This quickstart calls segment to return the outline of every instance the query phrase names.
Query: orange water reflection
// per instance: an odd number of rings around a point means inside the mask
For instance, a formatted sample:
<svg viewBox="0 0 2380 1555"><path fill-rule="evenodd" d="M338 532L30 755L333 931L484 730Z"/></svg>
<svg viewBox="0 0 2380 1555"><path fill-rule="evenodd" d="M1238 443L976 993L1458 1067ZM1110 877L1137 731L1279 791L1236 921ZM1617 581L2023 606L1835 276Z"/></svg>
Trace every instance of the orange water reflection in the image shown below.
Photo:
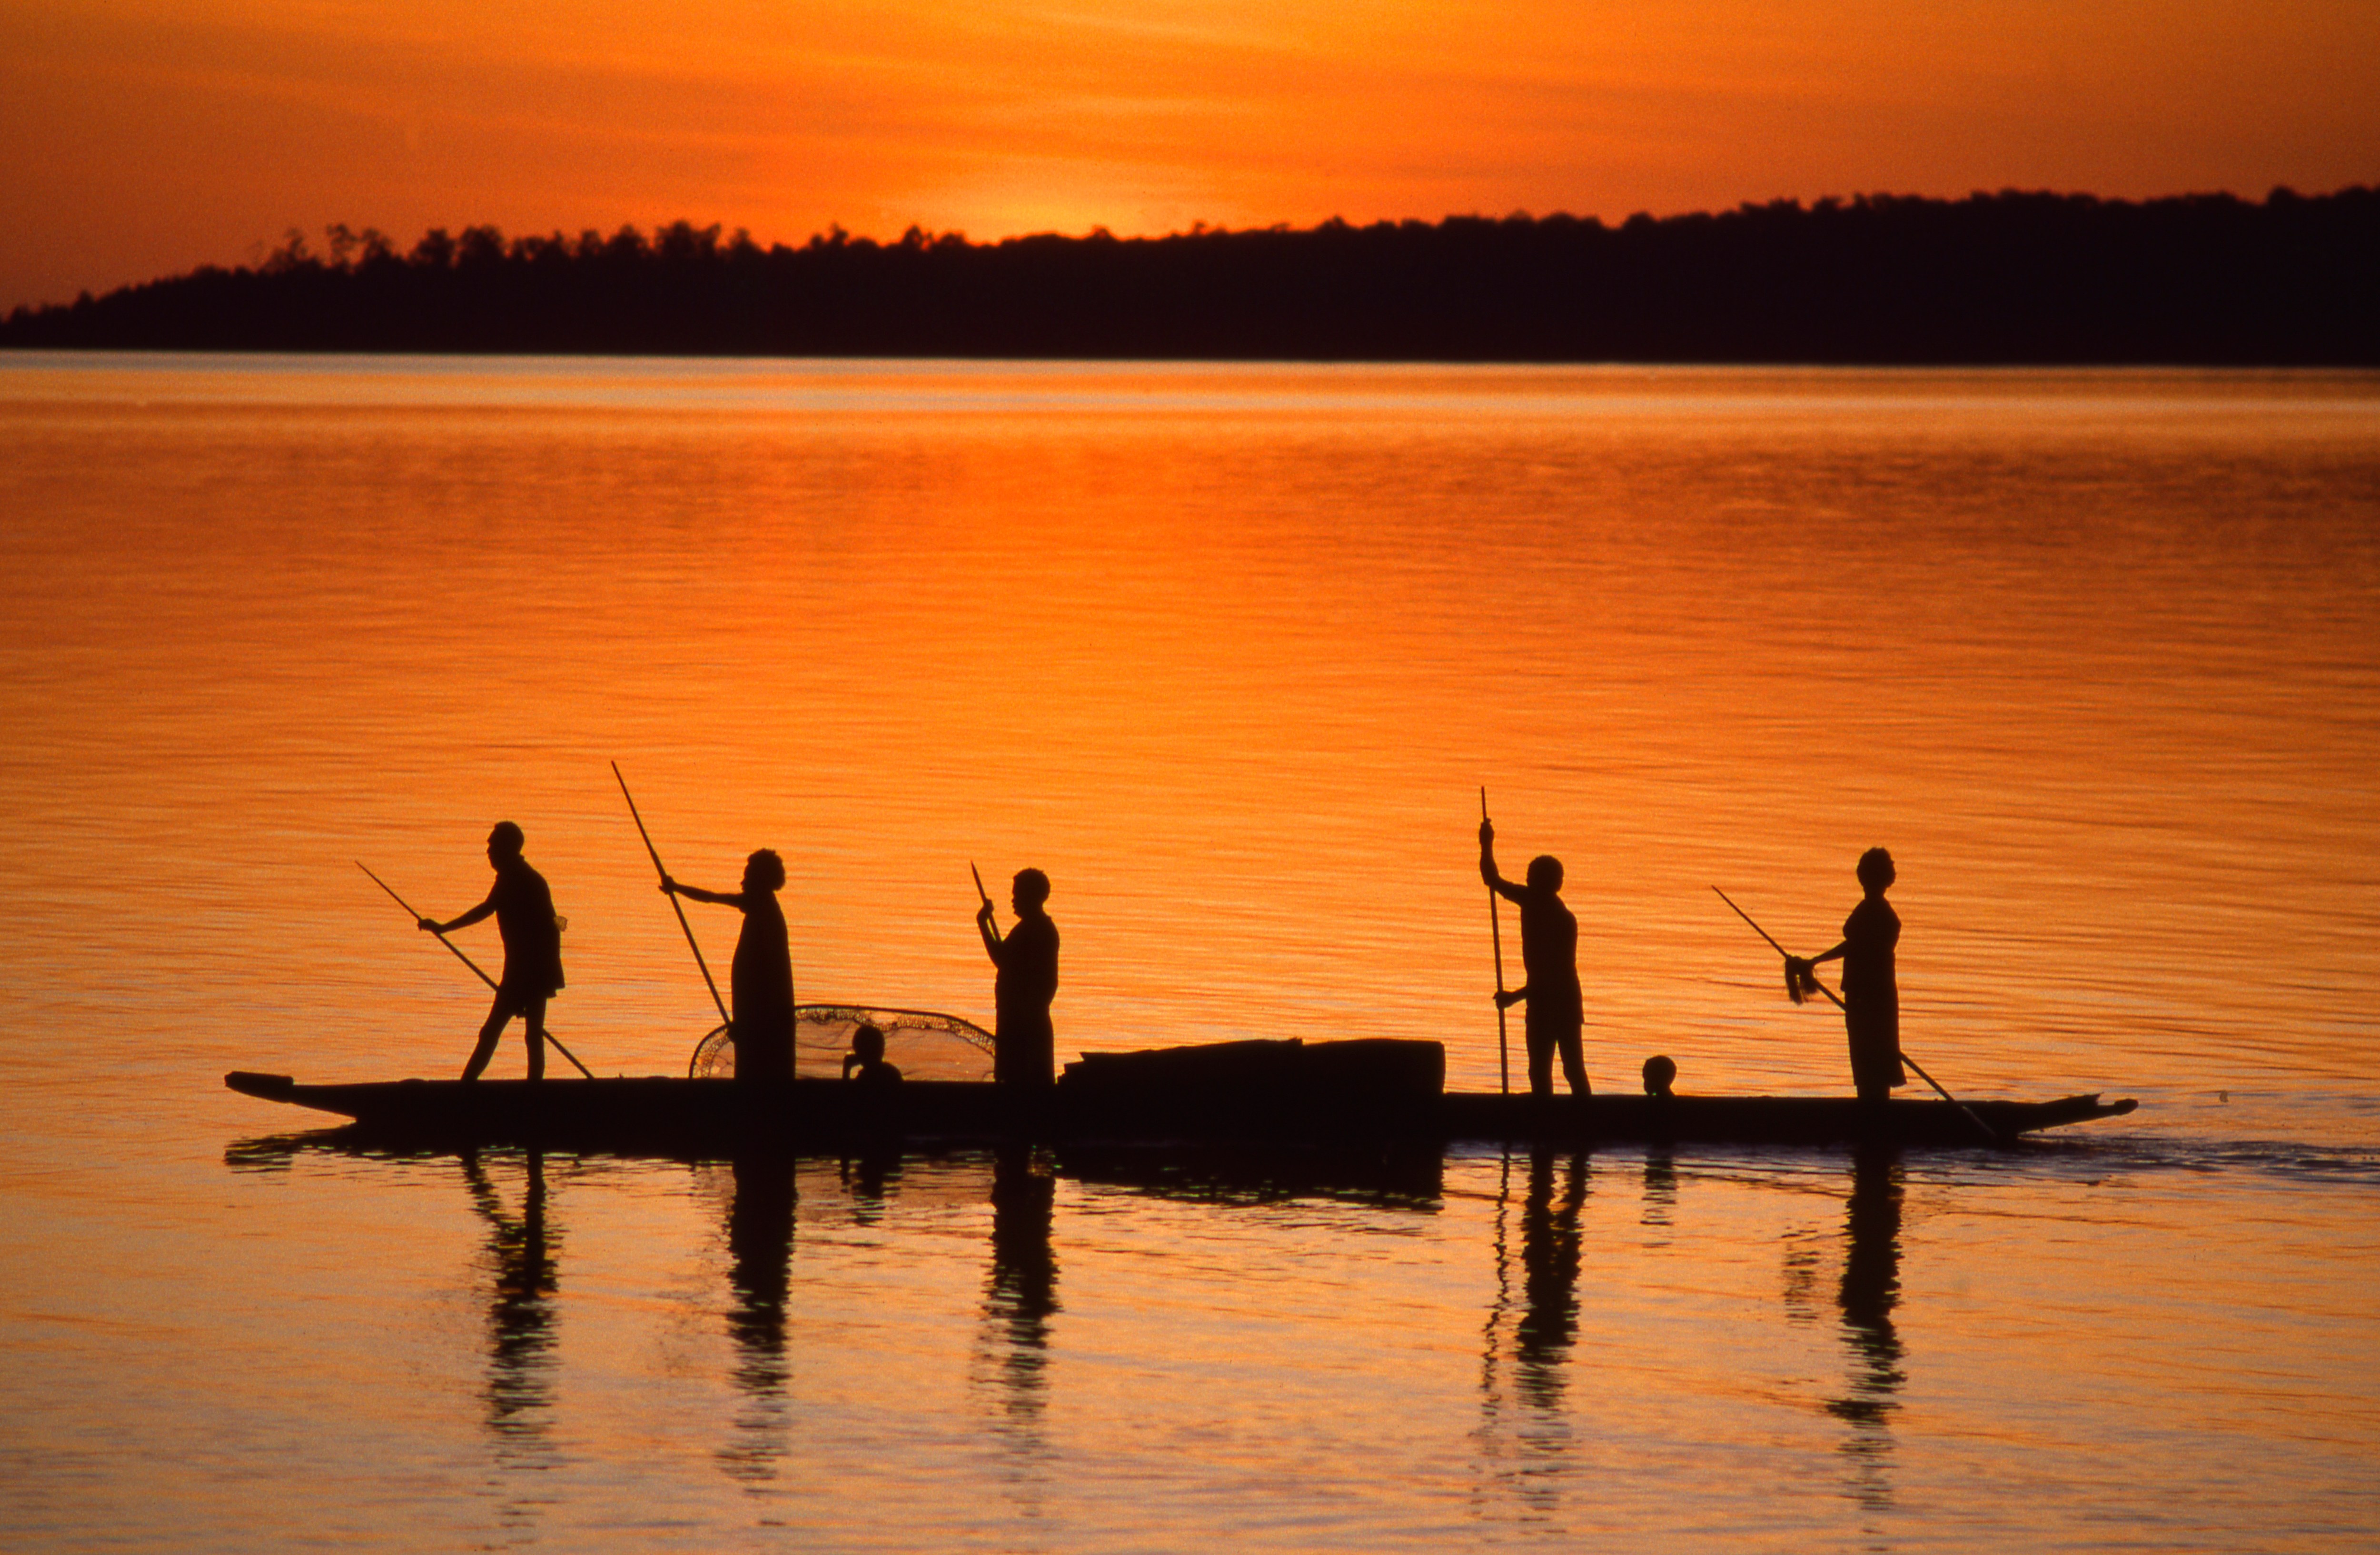
<svg viewBox="0 0 2380 1555"><path fill-rule="evenodd" d="M2372 906L2380 389L2360 377L550 364L131 367L13 366L0 382L8 440L5 708L20 741L5 780L33 901L26 966L137 962L158 974L121 995L70 975L23 994L134 1024L152 1055L358 1075L449 1068L475 997L346 863L361 856L429 911L454 913L484 889L477 843L495 816L519 819L572 926L555 1027L601 1070L674 1072L707 1021L696 981L603 765L624 761L673 869L718 885L756 844L784 852L802 996L990 1013L964 866L1047 868L1066 941L1060 1049L1263 1034L1437 1036L1463 1084L1495 1074L1467 811L1484 781L1512 848L1565 856L1590 972L1590 1072L1621 1082L1652 1046L1678 1056L1689 1088L1837 1087L1840 1034L1770 997L1767 959L1704 889L1722 881L1794 943L1824 943L1853 897L1850 859L1878 840L1901 858L1906 1033L1927 1067L1985 1087L2368 1078ZM244 1021L239 1053L218 1052L225 1014L262 1002L292 1011L289 1038Z"/></svg>
<svg viewBox="0 0 2380 1555"><path fill-rule="evenodd" d="M0 796L19 905L0 952L0 1212L21 1256L0 1271L0 1418L54 1526L143 1464L146 1514L291 1544L404 1507L425 1541L552 1535L607 1549L798 1514L917 1547L1103 1545L1176 1526L1283 1549L1317 1525L1236 1520L1290 1481L1341 1547L1678 1534L1681 1503L1791 1548L1919 1540L1926 1507L2005 1549L2035 1519L2087 1544L2111 1500L2151 1479L2195 1488L2126 1514L2180 1545L2295 1517L2309 1549L2357 1528L2379 1349L2367 1302L2380 708L2380 390L2370 378L806 365L12 361L0 365ZM359 1078L459 1068L485 996L352 867L359 856L431 913L479 899L487 823L515 818L570 922L555 1029L599 1071L674 1073L714 1019L605 765L618 758L679 876L725 885L754 845L783 851L802 997L990 1014L967 867L1048 869L1064 939L1060 1049L1291 1034L1442 1038L1458 1084L1492 1084L1495 1027L1472 832L1484 782L1508 850L1563 856L1583 931L1590 1074L1609 1088L1668 1051L1686 1090L1842 1088L1840 1026L1778 997L1774 961L1707 893L1717 881L1797 947L1830 942L1871 842L1900 859L1904 1030L1912 1053L1962 1091L2141 1090L2182 1157L2111 1129L2107 1146L1873 1172L1824 1158L1458 1160L1407 1197L1189 1193L977 1160L798 1163L787 1173L596 1160L483 1164L333 1160L225 1180L224 1143L273 1123L215 1083L232 1066ZM721 962L733 922L697 922Z"/></svg>

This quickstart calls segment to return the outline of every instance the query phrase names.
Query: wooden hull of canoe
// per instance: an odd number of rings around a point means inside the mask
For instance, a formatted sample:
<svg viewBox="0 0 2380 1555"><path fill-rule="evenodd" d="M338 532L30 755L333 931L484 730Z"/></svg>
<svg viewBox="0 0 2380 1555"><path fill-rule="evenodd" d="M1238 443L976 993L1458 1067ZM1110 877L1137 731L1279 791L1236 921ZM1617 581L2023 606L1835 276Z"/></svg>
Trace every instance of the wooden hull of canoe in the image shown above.
<svg viewBox="0 0 2380 1555"><path fill-rule="evenodd" d="M981 1083L913 1082L876 1091L825 1079L747 1087L733 1081L662 1078L473 1082L417 1080L345 1085L298 1085L286 1076L233 1072L225 1083L242 1094L345 1117L377 1137L434 1145L522 1145L577 1151L721 1155L754 1148L814 1149L875 1142L962 1145L1028 1140L1074 1145L1141 1145L1238 1139L1298 1146L1478 1144L1585 1148L1605 1144L1964 1147L2007 1144L2038 1130L2131 1112L2135 1103L2086 1094L2041 1102L1898 1100L1872 1108L1851 1099L1601 1095L1583 1099L1468 1094L1364 1098L1351 1105L1305 1094L1135 1098L1062 1086L1021 1094Z"/></svg>

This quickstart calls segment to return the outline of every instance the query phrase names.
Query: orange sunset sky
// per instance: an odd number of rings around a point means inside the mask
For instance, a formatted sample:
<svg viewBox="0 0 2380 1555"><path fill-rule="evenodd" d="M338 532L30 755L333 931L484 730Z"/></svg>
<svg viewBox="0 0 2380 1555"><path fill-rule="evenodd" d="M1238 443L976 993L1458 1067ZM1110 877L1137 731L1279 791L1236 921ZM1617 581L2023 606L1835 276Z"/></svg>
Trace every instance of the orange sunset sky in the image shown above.
<svg viewBox="0 0 2380 1555"><path fill-rule="evenodd" d="M2139 195L2380 182L2380 0L0 0L0 310L212 262L244 262L291 226L378 225L407 248L425 226L493 223L510 233L691 219L795 243L830 224L888 237L914 223L985 238L1038 230L1155 233L1187 227L1563 210L1609 218L1870 190L1945 195L2010 187Z"/></svg>

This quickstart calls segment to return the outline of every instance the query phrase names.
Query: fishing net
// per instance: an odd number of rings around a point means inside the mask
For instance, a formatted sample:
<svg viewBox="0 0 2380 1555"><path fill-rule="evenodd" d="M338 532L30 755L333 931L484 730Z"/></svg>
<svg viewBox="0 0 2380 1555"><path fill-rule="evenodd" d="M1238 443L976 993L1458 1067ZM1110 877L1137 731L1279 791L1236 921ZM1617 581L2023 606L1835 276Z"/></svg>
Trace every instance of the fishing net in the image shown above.
<svg viewBox="0 0 2380 1555"><path fill-rule="evenodd" d="M886 1038L885 1058L909 1078L928 1080L982 1080L990 1076L994 1039L990 1032L965 1018L942 1013L884 1007L808 1004L796 1007L795 1037L795 1073L802 1077L840 1078L854 1032L863 1024L875 1026ZM698 1045L687 1067L690 1078L729 1078L735 1075L735 1048L723 1026L706 1035Z"/></svg>

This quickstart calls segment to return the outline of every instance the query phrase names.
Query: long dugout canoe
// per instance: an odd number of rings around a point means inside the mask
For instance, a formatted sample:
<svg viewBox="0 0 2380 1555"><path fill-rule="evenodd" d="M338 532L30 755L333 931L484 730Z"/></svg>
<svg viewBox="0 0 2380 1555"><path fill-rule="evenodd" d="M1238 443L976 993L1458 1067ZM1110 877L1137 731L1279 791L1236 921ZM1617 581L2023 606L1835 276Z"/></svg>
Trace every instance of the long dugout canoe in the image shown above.
<svg viewBox="0 0 2380 1555"><path fill-rule="evenodd" d="M2134 1101L2082 1095L2039 1102L1896 1100L1876 1107L1836 1098L1598 1095L1584 1098L1442 1093L1443 1051L1434 1042L1235 1043L1086 1058L1051 1087L1018 1090L983 1083L914 1081L884 1087L811 1078L768 1084L658 1077L540 1081L407 1081L303 1086L288 1076L234 1071L225 1083L241 1094L344 1116L374 1136L439 1144L516 1144L564 1149L706 1154L759 1148L803 1149L892 1140L953 1145L1026 1139L1082 1146L1241 1140L1293 1145L1500 1143L1586 1147L1605 1143L1979 1147L2007 1144L2037 1130L2131 1112Z"/></svg>

